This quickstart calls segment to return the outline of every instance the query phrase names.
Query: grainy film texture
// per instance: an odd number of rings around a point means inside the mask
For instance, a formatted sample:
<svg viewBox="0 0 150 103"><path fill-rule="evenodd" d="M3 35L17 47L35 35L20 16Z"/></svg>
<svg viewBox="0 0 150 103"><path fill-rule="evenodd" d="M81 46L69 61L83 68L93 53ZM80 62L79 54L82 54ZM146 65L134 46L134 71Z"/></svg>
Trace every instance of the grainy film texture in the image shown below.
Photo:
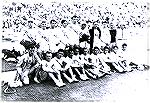
<svg viewBox="0 0 150 103"><path fill-rule="evenodd" d="M2 26L1 30L2 38L1 46L2 50L1 91L1 100L6 101L37 101L60 102L95 101L106 103L118 103L135 101L147 103L149 92L149 59L149 33L148 29L150 25L149 22L149 8L150 4L146 1L140 2L131 1L127 2L102 2L101 0L98 2L41 2L42 3L36 2L6 2L7 0L2 3L1 14L2 12Z"/></svg>

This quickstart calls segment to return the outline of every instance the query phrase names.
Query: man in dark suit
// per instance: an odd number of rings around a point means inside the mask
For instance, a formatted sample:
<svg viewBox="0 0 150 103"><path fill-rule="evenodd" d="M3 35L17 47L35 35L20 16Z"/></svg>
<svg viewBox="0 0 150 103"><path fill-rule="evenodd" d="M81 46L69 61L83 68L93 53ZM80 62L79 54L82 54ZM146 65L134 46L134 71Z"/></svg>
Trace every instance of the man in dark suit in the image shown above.
<svg viewBox="0 0 150 103"><path fill-rule="evenodd" d="M99 40L101 36L101 31L99 27L98 28L98 24L99 23L95 22L94 21L92 29L89 30L90 36L90 53L91 55L94 43L94 37L97 36L98 36ZM100 46L99 45L99 47L100 47Z"/></svg>
<svg viewBox="0 0 150 103"><path fill-rule="evenodd" d="M110 30L109 30L111 37L111 39L110 43L115 43L116 41L116 36L117 32L113 24L111 22L110 26Z"/></svg>

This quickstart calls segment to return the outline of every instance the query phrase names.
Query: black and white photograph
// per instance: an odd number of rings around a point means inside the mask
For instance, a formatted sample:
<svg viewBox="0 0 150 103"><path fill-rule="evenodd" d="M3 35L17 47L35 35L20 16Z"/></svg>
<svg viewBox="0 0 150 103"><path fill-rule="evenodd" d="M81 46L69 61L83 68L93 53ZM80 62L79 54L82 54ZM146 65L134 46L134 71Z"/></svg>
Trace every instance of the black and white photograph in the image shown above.
<svg viewBox="0 0 150 103"><path fill-rule="evenodd" d="M146 0L73 0L6 0L1 0L1 41L0 46L1 52L0 56L1 60L1 65L0 82L1 88L0 101L5 102L89 102L112 103L150 103L150 63L149 59L150 49L149 43L150 15L150 1Z"/></svg>

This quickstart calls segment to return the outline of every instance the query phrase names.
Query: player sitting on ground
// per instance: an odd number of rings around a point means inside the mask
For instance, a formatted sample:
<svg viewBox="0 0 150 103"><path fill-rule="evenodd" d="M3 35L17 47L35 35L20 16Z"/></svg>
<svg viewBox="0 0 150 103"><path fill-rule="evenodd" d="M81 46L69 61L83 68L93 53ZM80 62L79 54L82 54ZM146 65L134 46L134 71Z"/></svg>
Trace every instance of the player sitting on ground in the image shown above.
<svg viewBox="0 0 150 103"><path fill-rule="evenodd" d="M109 66L105 63L101 57L100 50L98 47L94 47L93 53L91 54L91 58L93 61L97 69L100 73L103 77L103 74L111 74L111 70Z"/></svg>
<svg viewBox="0 0 150 103"><path fill-rule="evenodd" d="M94 64L89 60L90 56L90 54L88 54L88 49L87 48L83 48L83 55L82 53L80 57L81 59L81 63L83 66L87 75L88 76L93 78L94 79L98 78L96 77L98 76L94 74L89 70L87 70L93 68Z"/></svg>
<svg viewBox="0 0 150 103"><path fill-rule="evenodd" d="M125 42L122 46L120 53L119 52L120 61L118 62L121 66L123 68L127 71L129 72L133 70L134 69L130 69L132 68L129 66L130 62L129 62L126 50L127 46L127 44Z"/></svg>
<svg viewBox="0 0 150 103"><path fill-rule="evenodd" d="M127 45L128 44L124 43L122 44L122 48L120 52L120 55L119 55L121 59L120 64L122 64L123 67L127 69L127 71L132 71L134 67L135 68L138 70L143 70L148 67L149 66L147 66L143 64L138 64L130 61L130 60L127 50Z"/></svg>
<svg viewBox="0 0 150 103"><path fill-rule="evenodd" d="M96 49L97 48L93 49L93 51L91 55L89 56L88 60L88 64L85 65L86 68L89 68L87 70L90 74L95 75L98 77L100 77L104 75L105 73L100 70L101 67L102 69L102 65L97 55L97 53L98 53ZM95 79L95 78L94 77L94 79Z"/></svg>
<svg viewBox="0 0 150 103"><path fill-rule="evenodd" d="M69 72L73 81L71 82L75 81L76 82L79 80L75 77L77 77L75 73L73 71L74 68L72 68L73 62L73 56L74 54L73 49L69 49L67 53L67 55L65 59L65 63L66 61L69 66L70 64Z"/></svg>
<svg viewBox="0 0 150 103"><path fill-rule="evenodd" d="M124 72L124 69L122 68L121 67L118 63L118 59L116 58L117 54L116 56L116 51L112 51L114 52L110 53L110 48L107 46L105 46L103 52L102 54L101 52L101 57L105 63L109 66L110 66L112 72L114 72L116 70L119 72ZM113 47L116 49L118 49L118 47Z"/></svg>
<svg viewBox="0 0 150 103"><path fill-rule="evenodd" d="M56 60L55 66L60 72L70 83L74 81L79 81L75 78L75 74L74 76L72 70L70 66L70 62L64 57L64 51L61 49L59 49L56 56L55 60ZM67 74L68 71L71 76L70 78Z"/></svg>
<svg viewBox="0 0 150 103"><path fill-rule="evenodd" d="M55 58L52 59L52 53L47 51L45 55L45 60L42 60L40 64L42 65L42 69L47 72L50 78L52 78L52 79L58 87L64 86L65 85L62 80L60 73L60 71L56 68L57 66L56 67L57 62Z"/></svg>
<svg viewBox="0 0 150 103"><path fill-rule="evenodd" d="M22 86L22 84L29 84L29 79L28 75L32 72L30 71L35 71L38 67L39 69L39 66L38 61L40 60L38 56L34 51L34 48L31 48L27 51L29 52L23 55L19 58L19 61L16 66L17 67L17 71L14 83L16 84L13 86ZM37 77L34 77L34 79L37 83L36 79L37 81Z"/></svg>
<svg viewBox="0 0 150 103"><path fill-rule="evenodd" d="M76 70L74 71L78 74L76 75L79 75L80 79L83 80L88 80L89 79L86 74L83 66L81 63L79 52L80 52L79 49L79 47L74 47L74 54L72 58L73 61L71 66L73 70Z"/></svg>

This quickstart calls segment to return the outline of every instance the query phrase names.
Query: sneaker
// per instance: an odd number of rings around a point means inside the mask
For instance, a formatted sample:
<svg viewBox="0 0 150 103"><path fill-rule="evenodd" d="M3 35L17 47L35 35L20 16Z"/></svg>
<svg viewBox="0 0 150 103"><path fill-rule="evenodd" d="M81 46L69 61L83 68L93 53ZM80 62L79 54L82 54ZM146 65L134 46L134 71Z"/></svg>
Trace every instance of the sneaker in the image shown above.
<svg viewBox="0 0 150 103"><path fill-rule="evenodd" d="M80 75L80 78L83 80L88 80L89 78L88 77L84 75Z"/></svg>
<svg viewBox="0 0 150 103"><path fill-rule="evenodd" d="M98 73L97 76L100 77L104 76L105 73Z"/></svg>
<svg viewBox="0 0 150 103"><path fill-rule="evenodd" d="M73 78L73 81L78 82L79 80L75 78Z"/></svg>
<svg viewBox="0 0 150 103"><path fill-rule="evenodd" d="M76 79L76 75L72 75L74 76L72 78L74 82L78 82L80 80Z"/></svg>
<svg viewBox="0 0 150 103"><path fill-rule="evenodd" d="M35 76L34 80L36 83L40 83L36 77Z"/></svg>
<svg viewBox="0 0 150 103"><path fill-rule="evenodd" d="M107 71L109 72L105 72L104 75L105 73L109 75L110 75L114 72L111 71Z"/></svg>
<svg viewBox="0 0 150 103"><path fill-rule="evenodd" d="M134 70L130 68L129 68L125 70L128 72L130 72Z"/></svg>
<svg viewBox="0 0 150 103"><path fill-rule="evenodd" d="M86 80L84 76L84 75L81 74L80 76L81 80Z"/></svg>
<svg viewBox="0 0 150 103"><path fill-rule="evenodd" d="M20 87L18 86L22 87L23 85L21 81L15 81L12 83L10 83L10 87Z"/></svg>
<svg viewBox="0 0 150 103"><path fill-rule="evenodd" d="M73 81L71 78L69 81L68 79L69 83L70 83L74 82Z"/></svg>
<svg viewBox="0 0 150 103"><path fill-rule="evenodd" d="M95 75L91 77L94 79L97 79L99 77Z"/></svg>
<svg viewBox="0 0 150 103"><path fill-rule="evenodd" d="M86 80L88 80L90 79L85 75L84 76Z"/></svg>
<svg viewBox="0 0 150 103"><path fill-rule="evenodd" d="M65 83L59 83L61 82L55 84L59 87L62 87L66 85Z"/></svg>
<svg viewBox="0 0 150 103"><path fill-rule="evenodd" d="M143 65L139 65L137 68L137 70L143 71L144 70L144 66Z"/></svg>

